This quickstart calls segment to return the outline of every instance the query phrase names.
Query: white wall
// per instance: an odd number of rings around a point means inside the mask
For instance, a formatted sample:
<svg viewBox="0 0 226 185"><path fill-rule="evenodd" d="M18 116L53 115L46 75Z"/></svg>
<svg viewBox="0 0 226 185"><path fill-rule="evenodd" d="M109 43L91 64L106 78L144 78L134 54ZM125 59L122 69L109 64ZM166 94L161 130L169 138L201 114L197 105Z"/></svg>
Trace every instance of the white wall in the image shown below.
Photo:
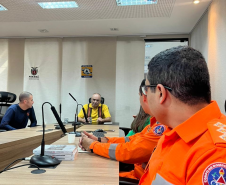
<svg viewBox="0 0 226 185"><path fill-rule="evenodd" d="M59 104L62 103L62 121L66 116L70 121L74 120L74 115L76 108L76 104L68 94L69 92L74 95L78 102L84 104L88 103L88 98L95 92L99 92L105 99L105 103L109 106L113 121L119 122L121 126L130 127L131 123L133 119L132 115L138 114L139 108L139 101L138 88L144 76L144 69L145 43L143 38L135 37L94 37L96 38L86 37L87 38L41 39L10 39L8 51L10 55L9 57L11 66L9 70L10 76L10 85L8 84L10 91L18 93L24 90L31 91L34 96L34 106L39 124L41 121L41 106L44 101L50 101L56 108L59 113ZM93 64L93 79L81 79L81 65ZM27 81L30 74L31 67L39 67L39 74L41 79L38 81ZM47 123L56 122L52 114L47 105L46 106L45 116ZM171 38L183 38L188 36L171 36ZM163 35L157 38L165 38Z"/></svg>
<svg viewBox="0 0 226 185"><path fill-rule="evenodd" d="M74 116L76 105L68 94L69 92L74 95L79 103L86 104L90 96L95 92L99 92L105 99L105 103L109 106L113 121L120 122L120 125L130 127L132 120L132 115L137 114L139 107L138 87L143 77L144 53L144 41L138 38L97 37L93 38L86 38L44 39L10 39L8 48L10 61L11 66L9 70L10 78L10 84L8 83L10 90L18 95L23 90L29 91L33 94L35 103L34 106L39 125L42 121L41 112L41 106L43 102L48 101L54 105L59 113L59 104L62 103L62 121L66 116L70 121L74 120ZM93 78L89 79L81 79L81 65L93 64ZM47 124L51 122L56 122L52 114L47 105L45 107L45 120ZM39 80L28 80L31 73L31 67L38 67ZM4 81L6 85L8 81Z"/></svg>
<svg viewBox="0 0 226 185"><path fill-rule="evenodd" d="M55 107L58 112L59 110L61 91L61 48L61 39L25 39L25 48L24 71L24 91L27 91L33 94L34 103L34 107L38 123L38 124L42 124L42 104L45 102L49 102ZM44 105L45 115L45 124L52 123L56 123L56 120L52 113L49 105ZM39 76L39 80L30 80L29 76L31 76L31 67L38 67L38 71L37 75Z"/></svg>
<svg viewBox="0 0 226 185"><path fill-rule="evenodd" d="M201 51L207 60L208 65L210 74L211 85L212 93L212 99L216 100L222 112L225 113L224 107L224 103L226 98L226 80L225 82L226 76L226 61L225 63L226 55L226 39L225 35L226 31L226 0L214 0L213 1L209 8L207 12L191 34L191 46Z"/></svg>
<svg viewBox="0 0 226 185"><path fill-rule="evenodd" d="M17 95L17 98L15 102L13 103L18 103L19 101L19 94L23 91L24 79L24 75L23 77L24 71L24 46L25 40L23 39L9 39L8 42L8 76L7 91L12 92Z"/></svg>
<svg viewBox="0 0 226 185"><path fill-rule="evenodd" d="M116 103L116 116L115 121L120 122L120 126L130 127L133 119L132 115L136 115L138 113L140 105L138 91L140 84L144 77L144 65L145 47L145 43L143 39L137 38L118 38L117 43L116 66L116 87L115 91L116 97L115 101Z"/></svg>
<svg viewBox="0 0 226 185"><path fill-rule="evenodd" d="M70 92L80 104L87 104L89 99L93 93L100 93L105 99L105 103L109 106L111 115L113 120L115 120L115 109L116 69L116 38L78 38L74 39L68 38L63 40L62 69L62 94L61 98L62 106L62 119L69 118L69 121L73 121L75 116L76 107L76 103L69 95ZM81 78L81 65L93 65L93 78ZM81 107L79 107L80 112Z"/></svg>
<svg viewBox="0 0 226 185"><path fill-rule="evenodd" d="M202 53L208 63L208 11L206 11L202 18L196 26L192 33L191 34L191 47L192 47L198 50Z"/></svg>
<svg viewBox="0 0 226 185"><path fill-rule="evenodd" d="M8 40L6 39L0 39L0 80L1 78L0 83L0 91L7 91L8 77Z"/></svg>

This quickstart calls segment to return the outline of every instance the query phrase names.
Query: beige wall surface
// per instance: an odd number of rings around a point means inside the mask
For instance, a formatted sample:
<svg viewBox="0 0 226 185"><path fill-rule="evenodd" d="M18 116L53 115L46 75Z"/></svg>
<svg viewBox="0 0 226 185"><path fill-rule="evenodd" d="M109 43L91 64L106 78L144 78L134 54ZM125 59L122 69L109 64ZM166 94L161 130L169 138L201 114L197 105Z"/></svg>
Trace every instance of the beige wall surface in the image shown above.
<svg viewBox="0 0 226 185"><path fill-rule="evenodd" d="M19 102L18 98L19 94L23 91L23 86L24 68L24 46L25 40L23 39L9 39L8 46L8 76L7 91L15 93L17 95L17 99L15 103L17 103Z"/></svg>
<svg viewBox="0 0 226 185"><path fill-rule="evenodd" d="M67 38L63 40L62 67L62 94L61 98L62 106L62 118L69 118L69 120L73 121L76 109L76 102L69 96L69 92L75 97L79 104L87 104L89 99L93 93L100 93L105 99L105 104L109 106L111 115L114 121L115 115L115 106L116 72L116 38L77 38L75 39ZM93 65L93 78L81 78L81 65ZM79 105L79 112L81 108Z"/></svg>
<svg viewBox="0 0 226 185"><path fill-rule="evenodd" d="M225 113L224 107L224 103L226 98L226 81L224 80L226 77L226 61L225 63L226 55L226 39L225 35L226 31L226 0L213 0L208 10L191 34L191 46L201 51L207 60L208 65L210 74L211 85L212 93L212 99L216 100L222 112Z"/></svg>
<svg viewBox="0 0 226 185"><path fill-rule="evenodd" d="M0 39L0 80L1 78L0 83L0 91L7 91L8 77L8 40L6 39Z"/></svg>
<svg viewBox="0 0 226 185"><path fill-rule="evenodd" d="M143 76L144 54L144 41L139 38L128 38L124 39L115 37L88 37L86 38L68 38L62 39L58 38L46 39L10 39L5 43L9 45L8 50L9 54L8 83L5 80L6 90L19 95L22 90L33 91L35 101L34 108L39 110L36 110L38 122L41 123L41 104L45 101L49 100L56 108L59 113L59 107L57 102L61 102L62 106L62 119L67 118L73 122L76 108L76 104L68 94L69 92L74 95L78 102L82 104L87 104L90 96L95 92L100 93L105 99L105 103L109 106L113 121L117 121L130 127L132 119L132 115L137 114L139 109L138 88ZM51 88L55 82L52 74L51 79L36 81L32 82L33 85L29 85L31 81L27 81L30 74L31 67L39 67L40 78L44 77L43 70L51 70L45 75L46 79L56 67L51 67L49 61L57 57L57 71L60 70L55 78L59 79L57 87L61 92L55 93L47 92L48 87ZM81 65L93 65L93 78L89 79L85 79L81 78ZM58 43L58 48L54 54L48 52L53 52L53 47L52 42ZM46 111L45 119L51 117L53 117L51 111ZM118 100L123 100L123 107L118 108L117 104ZM121 116L116 119L117 109L120 110ZM54 97L56 100L52 100Z"/></svg>
<svg viewBox="0 0 226 185"><path fill-rule="evenodd" d="M9 81L7 84L7 90L18 94L23 90L35 90L35 105L38 115L38 120L41 120L41 105L44 101L43 97L47 100L49 96L53 95L50 99L59 113L59 101L62 105L62 119L67 118L73 122L76 108L76 104L68 94L69 93L73 94L79 103L84 104L88 103L89 97L95 92L99 92L105 99L105 103L109 106L113 121L119 122L121 126L129 127L133 119L132 115L136 115L138 113L140 102L139 103L138 89L144 75L144 68L145 46L144 38L136 37L86 37L80 38L23 39L8 39L9 64L8 75ZM46 87L44 92L41 88L27 89L27 82L24 82L25 70L28 76L31 67L38 67L31 64L40 65L40 70L45 69L51 70L51 64L44 62L45 56L48 60L54 57L52 54L48 56L48 50L52 52L51 47L50 40L58 43L58 49L54 53L59 60L57 63L57 77L58 80L57 89L62 92L52 93L45 93L48 86L53 86L49 80L38 82L41 86ZM93 78L89 79L81 79L81 65L93 65ZM151 38L189 38L189 35L170 35L166 36L163 35L159 36L147 36L146 39ZM45 117L53 117L52 113L48 110ZM27 58L25 63L25 48ZM40 95L39 91L43 93L45 95ZM37 52L34 51L37 46ZM41 71L38 72L44 76ZM43 48L45 51L42 55ZM26 48L24 43L27 43ZM56 100L52 100L54 97ZM44 45L37 44L41 43Z"/></svg>

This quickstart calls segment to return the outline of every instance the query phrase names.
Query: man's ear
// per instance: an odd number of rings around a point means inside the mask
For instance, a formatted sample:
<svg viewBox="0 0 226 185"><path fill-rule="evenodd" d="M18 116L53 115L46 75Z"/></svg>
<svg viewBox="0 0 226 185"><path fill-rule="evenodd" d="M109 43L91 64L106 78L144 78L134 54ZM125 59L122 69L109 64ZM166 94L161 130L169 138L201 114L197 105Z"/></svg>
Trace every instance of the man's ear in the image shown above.
<svg viewBox="0 0 226 185"><path fill-rule="evenodd" d="M159 96L159 101L161 105L166 99L167 98L167 94L166 90L162 84L158 84L156 88L157 92L157 93Z"/></svg>
<svg viewBox="0 0 226 185"><path fill-rule="evenodd" d="M144 104L145 103L149 102L148 101L147 98L147 96L143 94L142 96Z"/></svg>

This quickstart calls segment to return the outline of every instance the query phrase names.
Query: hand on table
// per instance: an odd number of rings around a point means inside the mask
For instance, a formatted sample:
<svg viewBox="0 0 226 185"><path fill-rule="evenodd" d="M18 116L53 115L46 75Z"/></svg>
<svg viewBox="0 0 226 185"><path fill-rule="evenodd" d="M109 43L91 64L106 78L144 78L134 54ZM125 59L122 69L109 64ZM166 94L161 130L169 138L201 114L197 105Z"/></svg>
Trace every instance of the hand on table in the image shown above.
<svg viewBox="0 0 226 185"><path fill-rule="evenodd" d="M81 149L85 151L86 149L86 151L90 151L90 148L89 148L92 143L93 142L98 140L97 137L84 131L82 134L82 136L79 140L79 143L78 144Z"/></svg>
<svg viewBox="0 0 226 185"><path fill-rule="evenodd" d="M105 122L103 121L105 120L100 117L98 117L97 122L100 123Z"/></svg>

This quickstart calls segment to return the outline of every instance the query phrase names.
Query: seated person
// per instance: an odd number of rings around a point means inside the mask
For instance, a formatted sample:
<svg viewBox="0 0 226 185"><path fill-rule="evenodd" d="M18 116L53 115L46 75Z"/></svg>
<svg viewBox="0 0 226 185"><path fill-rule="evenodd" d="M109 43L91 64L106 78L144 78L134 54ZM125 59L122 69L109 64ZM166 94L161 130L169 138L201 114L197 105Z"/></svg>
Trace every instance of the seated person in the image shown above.
<svg viewBox="0 0 226 185"><path fill-rule="evenodd" d="M126 136L128 137L140 132L148 125L150 124L150 118L151 116L149 114L145 113L142 107L143 106L140 106L140 110L139 112L133 121L131 125L131 129L127 135Z"/></svg>
<svg viewBox="0 0 226 185"><path fill-rule="evenodd" d="M133 121L131 125L131 131L129 131L129 132L126 136L128 137L140 132L148 125L150 124L150 115L146 113L145 112L142 107L141 105L140 108L139 112ZM141 86L142 88L145 84L145 78L142 82L140 88ZM142 92L141 88L139 90L140 92L138 93L142 94Z"/></svg>
<svg viewBox="0 0 226 185"><path fill-rule="evenodd" d="M92 123L98 123L111 122L111 116L109 112L108 106L100 103L101 101L101 95L98 93L94 93L91 98L91 102L90 104L86 104L83 106L87 114L87 118L90 117L92 118ZM81 122L85 123L87 121L84 118L84 114L82 110L82 108L80 112L78 115L78 121Z"/></svg>
<svg viewBox="0 0 226 185"><path fill-rule="evenodd" d="M125 163L134 164L134 170L127 172L120 172L119 176L124 177L136 179L140 179L144 172L145 165L141 165L147 163L159 139L162 135L167 129L167 127L163 125L156 121L154 117L149 120L151 124L145 127L142 132L129 137L106 137L98 138L91 134L85 132L80 139L79 144L80 148L84 150L90 151L98 155L115 160ZM150 114L148 107L148 104L146 96L145 97L141 91L140 98L140 103L146 113Z"/></svg>
<svg viewBox="0 0 226 185"><path fill-rule="evenodd" d="M19 104L15 104L10 106L7 110L1 122L0 127L1 128L7 130L14 130L24 128L27 126L28 119L30 119L31 123L31 127L32 127L36 126L37 122L34 110L32 106L33 104L34 103L32 94L28 92L22 92L19 96Z"/></svg>
<svg viewBox="0 0 226 185"><path fill-rule="evenodd" d="M225 184L226 180L225 171L226 173L226 139L225 135L226 121L226 116L220 110L216 101L211 101L211 90L209 74L207 64L203 56L199 51L187 46L178 46L180 47L171 48L161 52L152 58L148 65L148 72L145 84L145 91L149 104L151 115L170 128L172 130L166 133L159 141L156 148L151 157L139 184L146 185L198 185L216 185Z"/></svg>

